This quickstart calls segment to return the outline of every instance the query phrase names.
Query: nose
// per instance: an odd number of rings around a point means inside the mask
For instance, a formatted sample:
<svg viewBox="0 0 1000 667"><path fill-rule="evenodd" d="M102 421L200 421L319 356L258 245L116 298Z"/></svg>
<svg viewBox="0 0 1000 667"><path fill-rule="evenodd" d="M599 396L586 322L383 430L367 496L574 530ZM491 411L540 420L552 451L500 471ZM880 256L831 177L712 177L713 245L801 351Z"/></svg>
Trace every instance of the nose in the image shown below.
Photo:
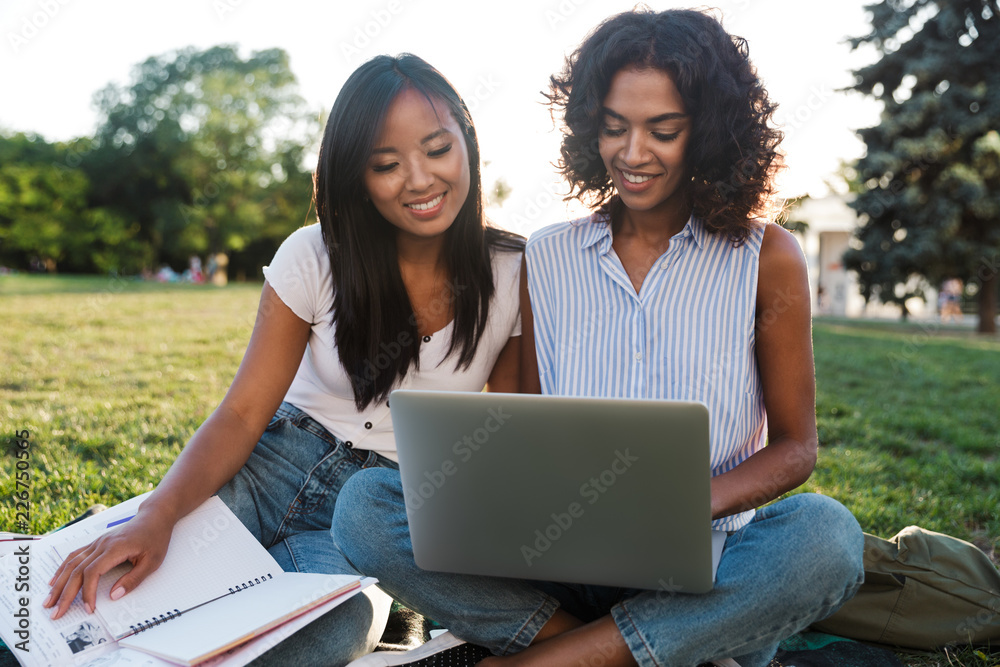
<svg viewBox="0 0 1000 667"><path fill-rule="evenodd" d="M421 192L430 188L434 182L434 177L430 170L428 165L422 160L414 160L410 168L407 178L406 185L407 189L413 192Z"/></svg>
<svg viewBox="0 0 1000 667"><path fill-rule="evenodd" d="M621 158L625 165L632 167L637 167L647 162L649 159L645 133L640 131L630 131L626 137L626 142L622 150Z"/></svg>

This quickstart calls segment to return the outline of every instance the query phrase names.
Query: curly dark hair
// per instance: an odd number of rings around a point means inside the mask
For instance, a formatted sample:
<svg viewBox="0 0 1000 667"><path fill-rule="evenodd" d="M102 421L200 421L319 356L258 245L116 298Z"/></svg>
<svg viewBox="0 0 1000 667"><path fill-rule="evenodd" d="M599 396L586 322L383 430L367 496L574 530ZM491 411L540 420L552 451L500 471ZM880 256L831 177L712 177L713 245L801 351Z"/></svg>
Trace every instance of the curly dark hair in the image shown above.
<svg viewBox="0 0 1000 667"><path fill-rule="evenodd" d="M766 216L773 203L775 173L784 165L777 147L783 135L769 123L776 109L749 59L745 39L728 34L716 18L695 10L668 10L660 12L642 9L614 15L601 23L567 59L564 71L550 78L551 91L546 94L554 117L561 110L565 126L558 167L571 186L569 198L576 197L609 211L616 200L611 178L599 154L598 143L604 116L603 103L615 74L625 67L657 68L670 74L693 121L685 159L692 178L690 191L694 212L712 233L726 233L735 245L744 242L757 217Z"/></svg>

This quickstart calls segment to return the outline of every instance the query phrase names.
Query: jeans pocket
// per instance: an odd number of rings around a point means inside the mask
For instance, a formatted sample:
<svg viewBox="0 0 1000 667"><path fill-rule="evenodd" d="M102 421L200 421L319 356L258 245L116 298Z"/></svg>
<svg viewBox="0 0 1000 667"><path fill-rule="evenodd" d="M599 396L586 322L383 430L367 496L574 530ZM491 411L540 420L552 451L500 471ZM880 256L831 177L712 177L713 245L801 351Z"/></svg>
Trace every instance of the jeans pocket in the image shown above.
<svg viewBox="0 0 1000 667"><path fill-rule="evenodd" d="M264 432L271 432L279 428L291 418L289 412L286 408L285 404L283 403L272 417L267 426Z"/></svg>

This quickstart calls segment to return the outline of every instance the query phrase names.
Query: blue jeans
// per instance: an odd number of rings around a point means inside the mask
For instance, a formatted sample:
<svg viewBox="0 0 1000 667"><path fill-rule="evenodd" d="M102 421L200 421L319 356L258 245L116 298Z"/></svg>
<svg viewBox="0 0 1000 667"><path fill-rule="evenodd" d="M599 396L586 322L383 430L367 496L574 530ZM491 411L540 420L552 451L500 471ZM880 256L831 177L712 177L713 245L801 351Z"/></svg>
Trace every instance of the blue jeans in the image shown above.
<svg viewBox="0 0 1000 667"><path fill-rule="evenodd" d="M399 474L397 470L366 470L353 477L343 488L334 516L334 536L345 557L360 571L380 579L380 587L403 604L445 625L458 637L486 647L499 656L523 651L559 606L586 623L610 613L633 656L640 666L692 666L715 659L734 658L743 667L763 667L775 654L779 641L830 615L855 593L862 582L863 534L854 516L838 502L820 495L798 494L760 509L751 523L728 536L713 591L699 595L652 590L623 589L421 571L414 562ZM380 527L374 534L367 528L373 524Z"/></svg>
<svg viewBox="0 0 1000 667"><path fill-rule="evenodd" d="M373 452L352 449L324 429L319 423L291 404L283 403L273 417L246 464L217 494L285 570L334 574L358 574L338 550L331 535L331 521L341 488L347 480L361 469L381 466L396 467L394 462ZM374 587L370 587L303 628L258 658L253 665L342 665L374 650L384 630L392 600Z"/></svg>

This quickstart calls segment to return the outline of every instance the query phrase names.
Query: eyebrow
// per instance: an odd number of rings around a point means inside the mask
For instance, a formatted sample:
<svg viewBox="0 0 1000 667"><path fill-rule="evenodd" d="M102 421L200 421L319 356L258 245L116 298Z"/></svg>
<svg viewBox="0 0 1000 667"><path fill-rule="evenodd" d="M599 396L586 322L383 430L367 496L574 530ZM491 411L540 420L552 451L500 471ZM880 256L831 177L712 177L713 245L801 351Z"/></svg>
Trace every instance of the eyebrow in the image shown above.
<svg viewBox="0 0 1000 667"><path fill-rule="evenodd" d="M654 124L667 121L682 119L687 117L687 114L676 112L669 112L646 119L646 124ZM603 113L617 120L623 121L627 120L624 116L606 107L603 107Z"/></svg>
<svg viewBox="0 0 1000 667"><path fill-rule="evenodd" d="M448 134L448 135L453 134L447 129L442 127L423 138L420 143L425 144L443 135ZM393 147L384 147L380 148L372 149L372 154L382 154L399 152Z"/></svg>

